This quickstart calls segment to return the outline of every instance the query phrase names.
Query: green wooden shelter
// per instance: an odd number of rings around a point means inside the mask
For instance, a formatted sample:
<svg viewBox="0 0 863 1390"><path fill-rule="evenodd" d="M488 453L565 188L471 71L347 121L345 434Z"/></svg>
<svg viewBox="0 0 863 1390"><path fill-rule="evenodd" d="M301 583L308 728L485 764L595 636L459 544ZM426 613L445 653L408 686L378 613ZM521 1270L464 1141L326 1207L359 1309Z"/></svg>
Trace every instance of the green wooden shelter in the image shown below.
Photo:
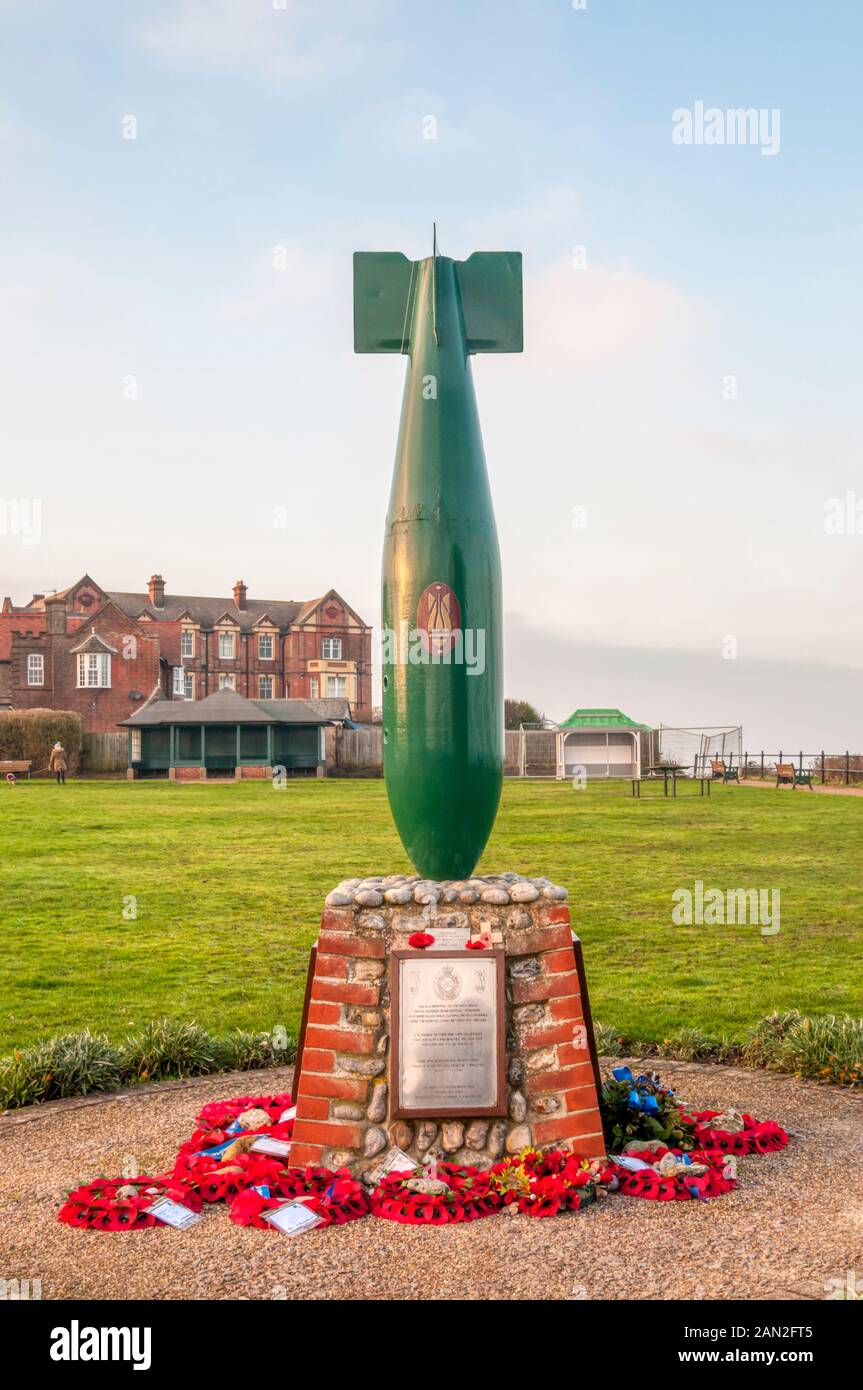
<svg viewBox="0 0 863 1390"><path fill-rule="evenodd" d="M201 700L184 701L155 698L120 724L128 730L129 776L165 776L177 780L193 780L210 776L263 776L279 766L290 772L316 772L325 766L324 727L349 721L350 711L346 699L307 701L297 699L251 700L225 688Z"/></svg>

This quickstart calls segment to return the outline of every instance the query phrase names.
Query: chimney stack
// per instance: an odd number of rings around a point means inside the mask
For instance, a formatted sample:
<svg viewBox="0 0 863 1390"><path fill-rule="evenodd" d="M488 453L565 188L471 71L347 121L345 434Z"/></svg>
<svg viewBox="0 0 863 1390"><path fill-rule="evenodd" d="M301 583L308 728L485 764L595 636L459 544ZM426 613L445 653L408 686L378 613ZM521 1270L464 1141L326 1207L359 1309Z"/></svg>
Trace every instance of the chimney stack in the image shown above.
<svg viewBox="0 0 863 1390"><path fill-rule="evenodd" d="M240 610L246 610L246 605L247 587L242 580L238 580L234 585L233 594L236 607Z"/></svg>
<svg viewBox="0 0 863 1390"><path fill-rule="evenodd" d="M66 635L66 623L67 605L65 597L59 596L49 596L45 598L44 605L46 620L45 631L51 635Z"/></svg>
<svg viewBox="0 0 863 1390"><path fill-rule="evenodd" d="M150 577L148 588L149 598L151 603L154 608L160 609L164 608L165 596L165 582L162 576L158 574L155 574Z"/></svg>

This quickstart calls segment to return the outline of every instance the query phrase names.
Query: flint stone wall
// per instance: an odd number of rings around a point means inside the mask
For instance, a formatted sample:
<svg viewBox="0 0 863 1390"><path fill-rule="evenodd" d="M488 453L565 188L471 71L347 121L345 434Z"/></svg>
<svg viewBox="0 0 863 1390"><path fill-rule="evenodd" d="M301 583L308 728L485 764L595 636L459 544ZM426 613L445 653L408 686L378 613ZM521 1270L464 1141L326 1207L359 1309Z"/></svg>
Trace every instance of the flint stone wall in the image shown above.
<svg viewBox="0 0 863 1390"><path fill-rule="evenodd" d="M393 1143L419 1161L428 1154L482 1167L528 1146L564 1147L592 1157L605 1152L565 891L548 880L506 875L441 884L404 876L346 880L327 897L322 919L300 1072L291 1164L348 1165L357 1175L372 1169ZM390 951L405 947L412 932L463 928L501 933L505 955L508 1116L490 1118L391 1120L389 1086L390 1046Z"/></svg>

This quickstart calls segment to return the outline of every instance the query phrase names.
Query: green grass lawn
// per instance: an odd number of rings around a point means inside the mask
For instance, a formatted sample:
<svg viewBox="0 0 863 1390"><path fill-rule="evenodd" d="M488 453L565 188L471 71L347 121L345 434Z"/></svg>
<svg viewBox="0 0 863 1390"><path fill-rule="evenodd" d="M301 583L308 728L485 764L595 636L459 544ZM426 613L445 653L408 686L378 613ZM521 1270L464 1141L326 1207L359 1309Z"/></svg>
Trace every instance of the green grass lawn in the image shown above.
<svg viewBox="0 0 863 1390"><path fill-rule="evenodd" d="M212 1030L298 1025L308 948L315 938L323 897L342 876L405 871L409 867L389 815L382 781L297 781L280 792L256 783L199 787L150 782L71 782L65 789L39 782L0 787L0 1052L85 1025L118 1040L154 1016L194 1019ZM506 783L500 814L481 869L543 873L568 887L574 926L584 940L594 1014L634 1037L657 1040L683 1025L740 1037L752 1021L775 1009L863 1014L863 970L861 966L863 799L719 786L707 800L685 785L675 802L646 787L640 801L630 800L628 784L593 785L578 794L566 783ZM698 878L708 886L781 889L781 931L765 938L756 926L673 926L671 893ZM137 898L137 920L123 920L124 898Z"/></svg>

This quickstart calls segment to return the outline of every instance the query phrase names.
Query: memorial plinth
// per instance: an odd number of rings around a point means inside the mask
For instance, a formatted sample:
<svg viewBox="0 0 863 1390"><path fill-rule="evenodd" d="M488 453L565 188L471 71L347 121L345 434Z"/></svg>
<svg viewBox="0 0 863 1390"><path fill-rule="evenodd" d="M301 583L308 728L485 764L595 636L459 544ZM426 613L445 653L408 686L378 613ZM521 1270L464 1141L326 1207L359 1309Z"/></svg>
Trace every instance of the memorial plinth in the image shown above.
<svg viewBox="0 0 863 1390"><path fill-rule="evenodd" d="M296 1088L297 1107L291 1164L349 1165L357 1175L372 1168L393 1144L420 1162L427 1154L481 1166L529 1146L567 1148L592 1157L605 1153L598 1103L595 1053L578 940L572 934L565 890L547 880L505 875L438 883L406 876L346 880L328 896L312 961ZM436 938L423 949L408 942L418 932Z"/></svg>

